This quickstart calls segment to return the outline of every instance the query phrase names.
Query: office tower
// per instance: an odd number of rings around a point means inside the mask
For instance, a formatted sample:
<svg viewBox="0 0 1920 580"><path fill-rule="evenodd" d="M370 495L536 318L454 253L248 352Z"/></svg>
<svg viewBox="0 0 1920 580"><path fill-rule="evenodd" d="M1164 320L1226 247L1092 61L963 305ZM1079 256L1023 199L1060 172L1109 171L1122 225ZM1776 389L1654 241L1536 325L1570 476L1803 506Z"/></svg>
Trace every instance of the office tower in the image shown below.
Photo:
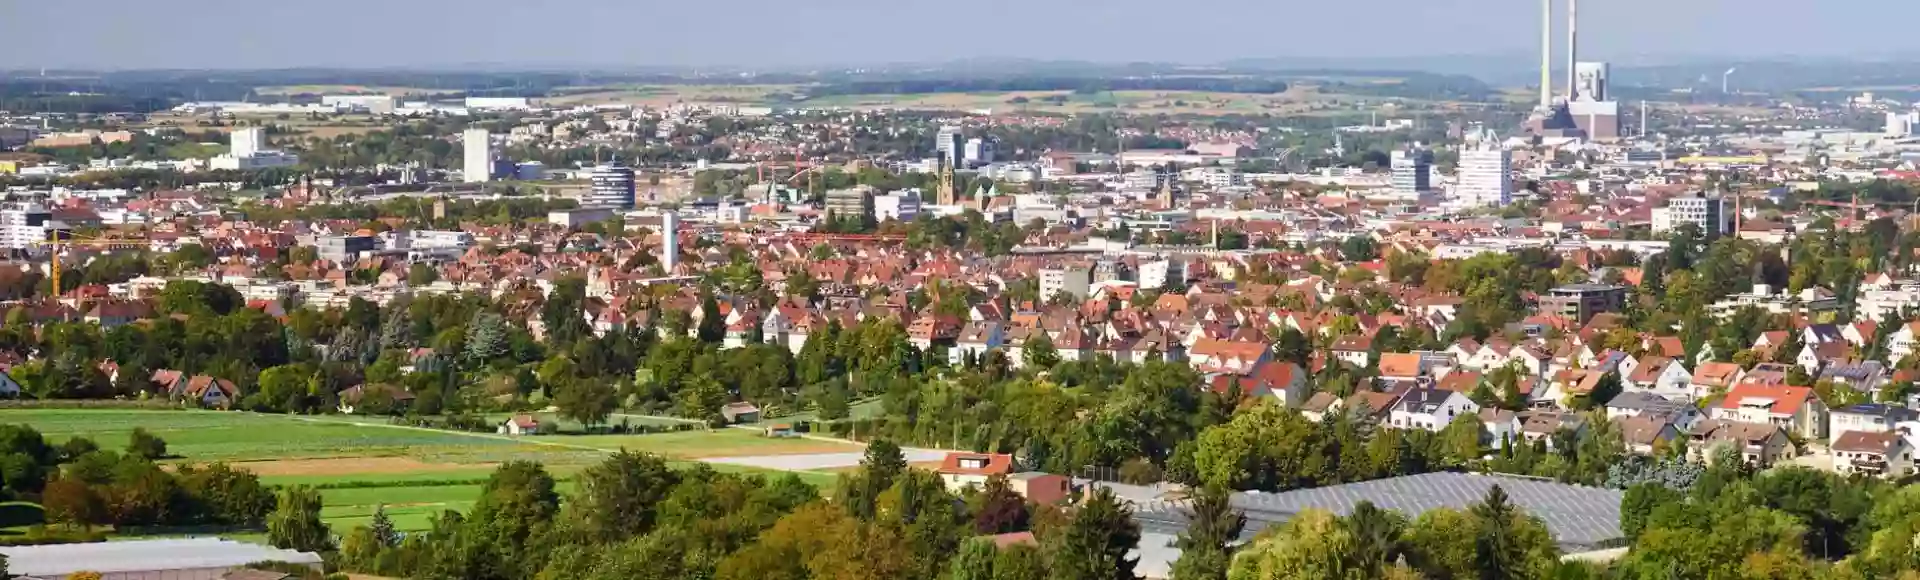
<svg viewBox="0 0 1920 580"><path fill-rule="evenodd" d="M662 254L660 258L661 264L667 275L671 276L678 262L679 250L677 233L679 226L679 220L676 212L670 211L662 212L661 218Z"/></svg>
<svg viewBox="0 0 1920 580"><path fill-rule="evenodd" d="M1495 143L1461 151L1454 203L1462 207L1508 206L1512 200L1511 174L1511 152Z"/></svg>
<svg viewBox="0 0 1920 580"><path fill-rule="evenodd" d="M967 165L974 166L990 164L994 162L996 147L993 141L983 138L974 138L966 141L964 152L964 160Z"/></svg>
<svg viewBox="0 0 1920 580"><path fill-rule="evenodd" d="M1431 168L1433 161L1433 154L1429 150L1414 148L1392 152L1390 167L1391 182L1395 192L1404 195L1419 195L1431 191Z"/></svg>
<svg viewBox="0 0 1920 580"><path fill-rule="evenodd" d="M593 168L589 175L591 190L583 201L583 206L629 209L636 205L636 190L634 170L615 161L611 163Z"/></svg>
<svg viewBox="0 0 1920 580"><path fill-rule="evenodd" d="M491 180L493 168L493 156L491 138L488 130L475 128L466 130L463 134L464 161L463 168L463 181L470 183L485 182Z"/></svg>
<svg viewBox="0 0 1920 580"><path fill-rule="evenodd" d="M965 150L964 138L960 128L952 126L943 126L937 131L935 147L940 161L948 167L958 167L962 160L962 156Z"/></svg>
<svg viewBox="0 0 1920 580"><path fill-rule="evenodd" d="M244 158L256 156L262 151L266 149L267 141L264 128L257 127L235 128L230 137L230 155L237 158Z"/></svg>

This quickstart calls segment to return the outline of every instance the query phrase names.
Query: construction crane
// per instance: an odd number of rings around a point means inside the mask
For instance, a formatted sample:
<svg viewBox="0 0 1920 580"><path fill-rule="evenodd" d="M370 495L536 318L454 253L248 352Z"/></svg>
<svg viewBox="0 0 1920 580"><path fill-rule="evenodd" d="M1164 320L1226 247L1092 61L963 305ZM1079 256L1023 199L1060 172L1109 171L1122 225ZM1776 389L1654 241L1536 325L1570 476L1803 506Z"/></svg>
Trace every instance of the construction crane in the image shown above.
<svg viewBox="0 0 1920 580"><path fill-rule="evenodd" d="M50 248L50 276L52 284L52 294L57 297L62 294L60 253L66 248L77 247L103 249L144 249L151 245L146 240L126 239L75 238L72 234L65 234L65 239L61 239L61 234L56 234L53 240L32 242L32 246Z"/></svg>

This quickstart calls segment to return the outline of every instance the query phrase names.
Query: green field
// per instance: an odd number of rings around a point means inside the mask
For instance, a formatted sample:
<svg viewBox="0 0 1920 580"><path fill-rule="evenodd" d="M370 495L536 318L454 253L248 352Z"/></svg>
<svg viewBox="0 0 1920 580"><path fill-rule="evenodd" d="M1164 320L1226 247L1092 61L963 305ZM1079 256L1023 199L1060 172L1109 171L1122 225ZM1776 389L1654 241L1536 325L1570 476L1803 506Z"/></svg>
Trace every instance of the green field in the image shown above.
<svg viewBox="0 0 1920 580"><path fill-rule="evenodd" d="M428 530L433 517L444 511L469 509L487 477L499 463L514 460L540 461L570 492L574 473L621 449L667 455L677 467L689 467L695 459L720 456L845 452L859 447L831 442L766 438L751 430L724 429L641 435L566 435L517 438L485 433L461 433L395 426L378 419L359 417L303 417L230 412L97 409L0 409L0 423L24 423L37 429L54 445L76 436L90 437L107 450L121 448L137 426L165 439L173 462L224 462L256 472L269 485L312 485L322 487L324 519L340 533L369 521L376 508L382 505L401 531ZM800 478L824 489L837 480L830 472L800 472ZM715 470L773 475L779 472L716 464Z"/></svg>

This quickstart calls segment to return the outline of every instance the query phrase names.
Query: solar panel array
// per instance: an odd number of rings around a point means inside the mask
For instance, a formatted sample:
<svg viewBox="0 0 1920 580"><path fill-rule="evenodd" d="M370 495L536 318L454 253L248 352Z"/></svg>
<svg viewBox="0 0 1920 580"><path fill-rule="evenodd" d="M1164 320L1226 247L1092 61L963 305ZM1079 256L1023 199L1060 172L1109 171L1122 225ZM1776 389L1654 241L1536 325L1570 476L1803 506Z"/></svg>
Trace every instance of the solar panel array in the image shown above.
<svg viewBox="0 0 1920 580"><path fill-rule="evenodd" d="M214 538L193 538L31 546L0 547L0 552L8 558L8 572L15 575L42 576L59 576L83 570L105 573L200 569L234 567L261 561L277 561L301 564L320 564L321 558L315 554Z"/></svg>
<svg viewBox="0 0 1920 580"><path fill-rule="evenodd" d="M1363 500L1380 508L1400 512L1410 518L1434 509L1445 508L1464 510L1484 500L1490 488L1499 484L1514 505L1541 519L1557 542L1567 551L1585 551L1622 538L1619 508L1623 493L1617 490L1594 488L1513 476L1440 472L1270 494L1236 493L1231 504L1245 513L1249 521L1242 539L1248 539L1267 526L1283 523L1305 509L1320 509L1344 516ZM1182 502L1156 501L1136 506L1136 516L1145 531L1174 534L1186 529L1186 518Z"/></svg>

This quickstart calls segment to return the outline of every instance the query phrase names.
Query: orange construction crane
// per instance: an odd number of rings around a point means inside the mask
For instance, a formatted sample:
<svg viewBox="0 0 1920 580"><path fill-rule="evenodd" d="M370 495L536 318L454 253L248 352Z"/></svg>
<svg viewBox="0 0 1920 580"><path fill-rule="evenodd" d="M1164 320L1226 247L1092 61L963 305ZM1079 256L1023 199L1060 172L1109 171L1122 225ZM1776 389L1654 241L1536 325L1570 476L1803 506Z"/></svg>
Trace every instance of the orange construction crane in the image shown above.
<svg viewBox="0 0 1920 580"><path fill-rule="evenodd" d="M78 247L105 249L144 249L150 246L149 241L132 239L96 239L92 238L78 239L67 233L67 238L33 242L33 246L50 248L50 276L52 284L53 295L57 297L61 295L61 272L60 255L65 248Z"/></svg>

